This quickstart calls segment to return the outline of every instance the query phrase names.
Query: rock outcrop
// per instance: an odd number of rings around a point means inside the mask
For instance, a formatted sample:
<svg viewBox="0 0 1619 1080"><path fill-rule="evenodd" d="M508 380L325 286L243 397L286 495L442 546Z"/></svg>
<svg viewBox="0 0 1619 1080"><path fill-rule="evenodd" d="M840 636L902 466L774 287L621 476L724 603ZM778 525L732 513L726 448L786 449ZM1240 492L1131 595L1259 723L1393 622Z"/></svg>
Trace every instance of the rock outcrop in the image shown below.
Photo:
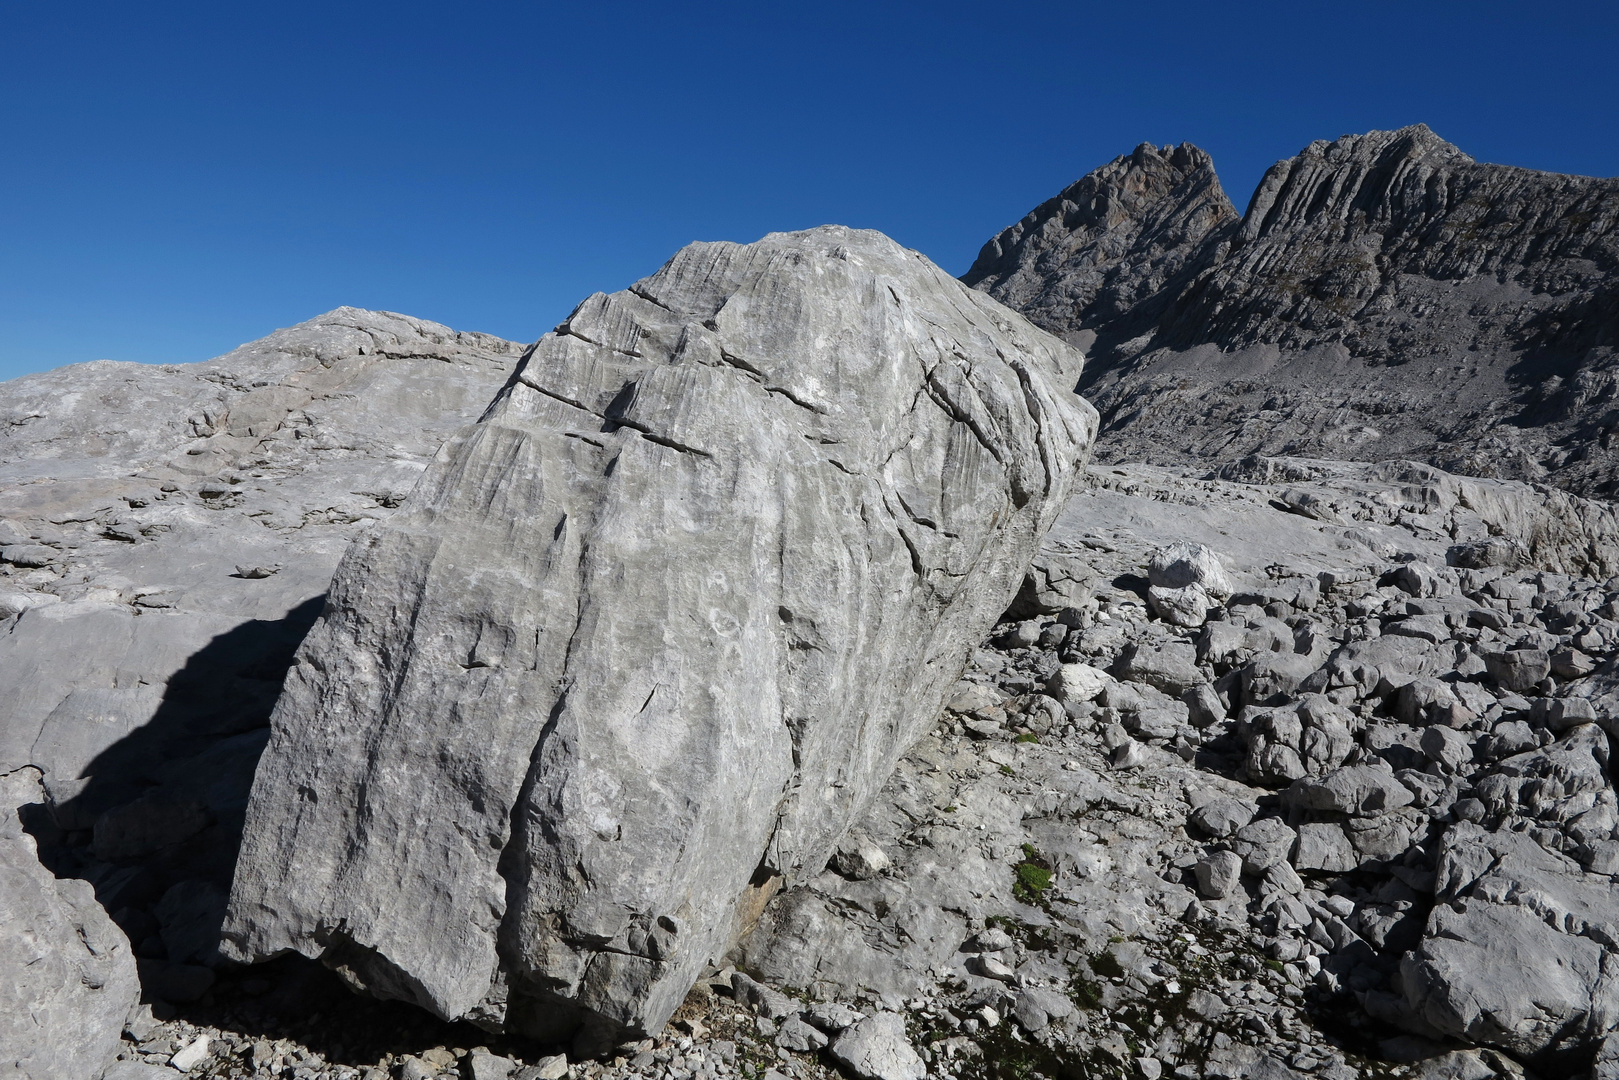
<svg viewBox="0 0 1619 1080"><path fill-rule="evenodd" d="M136 946L143 992L153 1001L184 1004L208 992L247 796L283 674L320 605L346 542L400 505L446 435L473 418L506 379L524 347L394 314L340 309L203 363L155 366L98 361L11 380L0 391L0 614L0 778L37 777L44 782L7 788L29 832L27 862L56 887L94 950L106 930ZM38 936L39 954L6 954L0 984L39 989L29 972L61 974L63 1001L72 998L85 946L70 938L60 947ZM76 1033L58 1048L75 1079L98 1075L102 1063L71 1055L116 1049L123 1013L97 1028L87 1017L67 1021L42 1004L41 1021L63 1022Z"/></svg>
<svg viewBox="0 0 1619 1080"><path fill-rule="evenodd" d="M96 902L89 882L56 878L39 864L33 839L23 832L12 804L28 798L18 788L38 782L34 770L21 770L0 781L6 804L0 811L0 995L0 1073L18 1080L95 1080L115 1056L127 1017L137 1002L136 962L126 937Z"/></svg>
<svg viewBox="0 0 1619 1080"><path fill-rule="evenodd" d="M99 361L12 380L0 402L0 563L11 570L0 587L0 618L19 620L0 641L0 697L10 705L0 736L0 774L31 763L44 771L48 783L75 780L108 746L148 723L160 706L197 705L214 716L228 712L265 719L277 691L249 675L229 685L190 688L167 684L198 651L253 622L274 623L323 594L343 548L358 528L392 513L446 436L477 413L508 375L523 347L404 316L344 308L202 363L158 366Z"/></svg>
<svg viewBox="0 0 1619 1080"><path fill-rule="evenodd" d="M1078 182L990 241L965 279L1091 353L1082 389L1102 410L1104 459L1188 463L1263 453L1366 460L1417 458L1459 473L1550 481L1584 494L1611 494L1619 477L1613 434L1619 424L1619 180L1566 176L1476 162L1422 125L1313 144L1268 171L1240 220L1224 196L1206 154L1192 147L1139 148Z"/></svg>
<svg viewBox="0 0 1619 1080"><path fill-rule="evenodd" d="M1071 392L1080 354L878 234L830 227L747 244L692 244L653 276L614 296L595 295L534 347L481 420L448 442L404 513L351 547L286 685L255 783L226 926L227 953L249 961L292 950L319 956L377 994L412 1001L439 1014L549 1037L583 1021L592 1037L659 1029L707 965L723 956L779 883L819 871L905 751L932 723L973 647L1008 602L1090 450L1095 413Z"/></svg>

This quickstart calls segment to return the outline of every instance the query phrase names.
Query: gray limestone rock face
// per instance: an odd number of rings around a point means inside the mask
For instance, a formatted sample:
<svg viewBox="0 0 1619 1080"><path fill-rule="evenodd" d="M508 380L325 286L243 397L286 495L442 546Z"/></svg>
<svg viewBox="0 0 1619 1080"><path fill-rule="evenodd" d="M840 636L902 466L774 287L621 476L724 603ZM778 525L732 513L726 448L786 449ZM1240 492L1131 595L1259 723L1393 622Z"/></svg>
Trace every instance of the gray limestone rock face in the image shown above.
<svg viewBox="0 0 1619 1080"><path fill-rule="evenodd" d="M1401 961L1407 997L1416 1015L1446 1034L1531 1055L1546 1049L1571 1032L1583 1029L1593 1008L1592 987L1602 982L1602 947L1589 939L1559 933L1533 912L1523 907L1484 903L1457 910L1444 906L1434 908L1422 947Z"/></svg>
<svg viewBox="0 0 1619 1080"><path fill-rule="evenodd" d="M125 935L97 904L88 882L54 878L38 861L33 839L23 832L9 799L0 816L0 993L0 1073L23 1080L83 1080L100 1076L118 1049L125 1020L137 1001L136 962Z"/></svg>
<svg viewBox="0 0 1619 1080"><path fill-rule="evenodd" d="M402 502L446 435L473 419L509 375L522 346L400 315L341 308L199 364L150 365L97 360L0 383L0 512L0 531L32 539L48 568L22 574L13 563L0 587L0 618L17 617L0 640L0 697L10 704L0 731L0 772L35 764L50 778L67 781L96 773L96 758L164 713L203 712L216 727L233 714L244 729L265 722L277 689L245 656L245 678L230 670L205 686L183 669L210 646L270 635L272 625L321 595L349 539ZM268 578L239 572L247 570L280 568Z"/></svg>
<svg viewBox="0 0 1619 1080"><path fill-rule="evenodd" d="M446 443L404 512L350 548L287 682L255 784L224 933L226 954L249 961L293 950L319 956L373 993L528 1034L659 1029L706 965L725 953L778 885L819 871L905 751L935 719L973 650L1008 603L1088 456L1096 414L1071 392L1080 354L878 234L830 227L742 244L694 244L626 292L593 296L533 348L481 420Z"/></svg>
<svg viewBox="0 0 1619 1080"><path fill-rule="evenodd" d="M1222 189L1208 153L1185 143L1175 147L1145 144L1080 179L987 242L964 279L1055 331L1081 335L1079 342L1095 338L1095 327L1157 305L1165 295L1173 297L1202 266L1202 250L1209 238L1225 234L1242 220ZM1085 318L1092 312L1106 313L1100 318ZM1143 328L1152 322L1137 315Z"/></svg>

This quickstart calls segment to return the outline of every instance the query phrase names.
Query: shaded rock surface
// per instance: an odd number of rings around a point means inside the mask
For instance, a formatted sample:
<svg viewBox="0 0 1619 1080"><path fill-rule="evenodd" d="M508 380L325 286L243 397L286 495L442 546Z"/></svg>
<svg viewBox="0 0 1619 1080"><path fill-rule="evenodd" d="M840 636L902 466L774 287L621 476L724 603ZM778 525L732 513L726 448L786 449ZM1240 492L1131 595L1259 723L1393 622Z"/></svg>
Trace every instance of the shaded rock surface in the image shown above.
<svg viewBox="0 0 1619 1080"><path fill-rule="evenodd" d="M353 547L337 573L328 605L289 677L257 777L226 925L227 954L248 961L292 950L325 957L360 984L438 1012L550 1038L583 1021L589 1036L660 1029L701 972L732 945L778 882L818 871L903 753L933 722L970 652L1008 602L1090 449L1095 413L1070 392L1079 354L880 235L830 227L747 244L694 244L627 292L591 298L533 348L481 421L449 441L403 514Z"/></svg>
<svg viewBox="0 0 1619 1080"><path fill-rule="evenodd" d="M38 862L34 840L23 832L15 810L8 804L0 813L0 995L0 1072L20 1080L94 1080L118 1050L125 1020L136 1003L138 988L134 957L127 938L98 904L87 881L55 878ZM16 803L28 797L19 788L38 779L33 770L22 770L4 779L4 792Z"/></svg>
<svg viewBox="0 0 1619 1080"><path fill-rule="evenodd" d="M340 309L203 363L154 366L99 361L17 379L0 389L0 563L0 774L44 780L7 789L43 863L71 890L92 890L100 919L110 914L139 954L142 991L158 1002L195 1002L214 983L219 929L253 772L266 739L269 715L293 652L320 608L332 572L348 540L398 507L445 436L479 411L512 370L521 346L389 313ZM87 1019L80 1043L58 1047L60 1053L116 1048L120 1016L107 1043ZM48 961L64 972L78 963L70 949ZM100 1064L75 1061L71 1075L94 1076ZM27 985L8 963L2 982Z"/></svg>
<svg viewBox="0 0 1619 1080"><path fill-rule="evenodd" d="M278 691L279 674L264 679L246 654L236 680L194 688L170 680L213 641L274 635L269 626L322 594L344 547L361 526L388 515L407 494L443 438L483 406L511 369L521 347L398 315L341 309L204 363L158 366L96 361L4 383L0 443L0 589L16 622L0 642L0 694L9 704L0 738L0 772L34 763L53 781L80 778L105 748L144 726L164 707L205 711L214 725L261 725ZM278 568L274 574L238 573L238 566ZM18 561L16 547L42 554Z"/></svg>
<svg viewBox="0 0 1619 1080"><path fill-rule="evenodd" d="M1104 415L1098 459L1185 463L1260 453L1366 460L1417 458L1458 473L1548 481L1585 494L1612 494L1619 472L1612 438L1619 367L1619 182L1479 163L1423 126L1316 142L1270 169L1240 217L1221 190L1208 155L1194 147L1142 147L1085 177L988 242L964 279L1086 349L1091 357L1081 389Z"/></svg>

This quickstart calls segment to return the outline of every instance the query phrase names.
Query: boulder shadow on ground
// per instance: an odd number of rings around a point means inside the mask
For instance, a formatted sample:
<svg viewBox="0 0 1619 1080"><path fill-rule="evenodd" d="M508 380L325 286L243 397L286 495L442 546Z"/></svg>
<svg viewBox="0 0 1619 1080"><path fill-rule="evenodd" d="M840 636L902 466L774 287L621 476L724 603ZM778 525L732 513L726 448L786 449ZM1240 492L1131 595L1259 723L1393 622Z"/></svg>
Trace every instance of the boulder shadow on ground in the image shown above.
<svg viewBox="0 0 1619 1080"><path fill-rule="evenodd" d="M139 959L143 999L183 1008L206 1003L223 962L217 952L220 927L240 845L247 802L258 760L268 739L270 715L296 650L324 606L323 595L304 601L279 620L251 620L213 638L168 679L151 720L97 754L78 779L46 778L47 802L20 808L24 826L37 842L41 863L59 878L83 878L92 884L99 902L127 934Z"/></svg>
<svg viewBox="0 0 1619 1080"><path fill-rule="evenodd" d="M315 961L292 954L263 964L220 971L218 980L204 998L178 1007L177 1017L191 1024L237 1037L246 1044L238 1053L251 1054L252 1043L291 1043L287 1065L316 1065L316 1061L293 1060L292 1055L314 1055L318 1062L360 1069L439 1048L460 1049L486 1047L495 1054L518 1061L536 1061L546 1053L560 1052L563 1047L541 1047L529 1040L493 1034L466 1022L446 1023L407 1003L380 1000L355 993L332 971Z"/></svg>

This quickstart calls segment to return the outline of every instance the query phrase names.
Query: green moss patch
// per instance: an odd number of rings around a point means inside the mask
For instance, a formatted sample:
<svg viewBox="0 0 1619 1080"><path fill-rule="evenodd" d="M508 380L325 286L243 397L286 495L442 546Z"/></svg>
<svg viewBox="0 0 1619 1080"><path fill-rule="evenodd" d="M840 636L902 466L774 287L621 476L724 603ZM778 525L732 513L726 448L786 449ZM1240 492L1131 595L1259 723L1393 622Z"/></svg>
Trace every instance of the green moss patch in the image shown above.
<svg viewBox="0 0 1619 1080"><path fill-rule="evenodd" d="M1033 905L1043 904L1043 893L1051 886L1053 872L1050 863L1043 858L1032 844L1024 843L1022 847L1025 858L1014 866L1013 896L1020 901Z"/></svg>

